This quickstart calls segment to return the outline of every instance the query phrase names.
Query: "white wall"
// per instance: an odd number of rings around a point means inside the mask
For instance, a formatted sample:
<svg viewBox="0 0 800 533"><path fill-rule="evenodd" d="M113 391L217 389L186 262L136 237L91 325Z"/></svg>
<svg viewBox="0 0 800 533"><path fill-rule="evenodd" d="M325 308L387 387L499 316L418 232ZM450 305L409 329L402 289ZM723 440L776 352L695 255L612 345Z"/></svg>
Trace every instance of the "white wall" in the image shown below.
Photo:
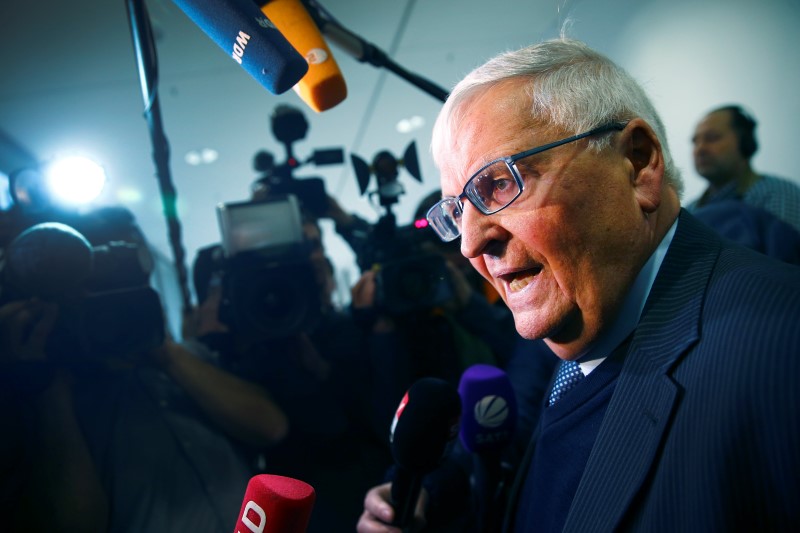
<svg viewBox="0 0 800 533"><path fill-rule="evenodd" d="M757 135L760 147L752 163L758 172L773 173L800 182L796 159L800 134L797 127L800 114L800 59L798 55L800 19L800 3L796 0L653 0L636 2L625 0L584 0L570 9L573 20L570 36L586 41L622 65L645 86L661 115L668 133L670 149L686 183L684 203L697 197L705 188L705 181L694 172L690 140L696 123L709 109L731 103L742 104L758 122Z"/></svg>

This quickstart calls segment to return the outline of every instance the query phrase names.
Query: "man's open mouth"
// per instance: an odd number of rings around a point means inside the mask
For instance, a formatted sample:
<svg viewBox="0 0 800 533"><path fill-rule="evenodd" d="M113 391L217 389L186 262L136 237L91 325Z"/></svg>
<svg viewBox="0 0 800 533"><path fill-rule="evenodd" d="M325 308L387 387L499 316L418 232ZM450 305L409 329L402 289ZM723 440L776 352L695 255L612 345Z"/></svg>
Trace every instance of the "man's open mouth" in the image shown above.
<svg viewBox="0 0 800 533"><path fill-rule="evenodd" d="M542 270L541 266L529 269L504 275L503 274L502 279L507 282L510 292L519 292L531 283L534 279Z"/></svg>

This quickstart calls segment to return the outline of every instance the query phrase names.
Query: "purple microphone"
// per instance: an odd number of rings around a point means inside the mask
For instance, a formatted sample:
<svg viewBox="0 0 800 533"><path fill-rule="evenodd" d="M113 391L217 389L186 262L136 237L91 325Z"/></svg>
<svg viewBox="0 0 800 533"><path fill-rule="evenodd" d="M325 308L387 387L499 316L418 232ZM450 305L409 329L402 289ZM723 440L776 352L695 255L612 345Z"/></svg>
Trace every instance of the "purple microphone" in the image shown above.
<svg viewBox="0 0 800 533"><path fill-rule="evenodd" d="M501 369L490 365L478 364L470 367L462 374L458 389L462 402L462 417L460 433L461 440L466 449L476 454L491 454L502 451L512 440L517 423L517 402L507 374Z"/></svg>
<svg viewBox="0 0 800 533"><path fill-rule="evenodd" d="M474 461L473 476L477 502L479 531L491 531L497 526L506 474L501 458L503 452L513 439L517 421L517 401L508 376L503 370L490 365L480 364L469 367L462 375L458 389L462 404L462 415L460 433L460 439L465 448L473 453Z"/></svg>

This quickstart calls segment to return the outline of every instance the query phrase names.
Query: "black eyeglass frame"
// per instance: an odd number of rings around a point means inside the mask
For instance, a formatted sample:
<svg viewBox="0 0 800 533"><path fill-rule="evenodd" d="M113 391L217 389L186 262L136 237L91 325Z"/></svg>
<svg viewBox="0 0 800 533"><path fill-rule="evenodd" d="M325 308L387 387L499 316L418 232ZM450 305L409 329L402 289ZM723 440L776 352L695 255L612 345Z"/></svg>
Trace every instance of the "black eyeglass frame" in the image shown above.
<svg viewBox="0 0 800 533"><path fill-rule="evenodd" d="M614 130L621 131L627 126L627 122L612 122L600 126L589 131L526 150L518 153L493 160L484 165L471 176L458 196L446 197L439 201L428 210L426 218L428 219L430 226L436 230L438 236L445 241L445 237L439 234L438 225L431 220L431 213L445 202L455 200L460 211L464 208L463 198L467 198L482 214L487 215L494 214L510 206L524 191L524 183L515 163L519 160L590 136ZM503 206L495 210L491 210L485 207L470 185L486 169L500 162L504 162L513 176L518 188L517 194ZM459 227L459 233L448 240L453 240L462 234Z"/></svg>

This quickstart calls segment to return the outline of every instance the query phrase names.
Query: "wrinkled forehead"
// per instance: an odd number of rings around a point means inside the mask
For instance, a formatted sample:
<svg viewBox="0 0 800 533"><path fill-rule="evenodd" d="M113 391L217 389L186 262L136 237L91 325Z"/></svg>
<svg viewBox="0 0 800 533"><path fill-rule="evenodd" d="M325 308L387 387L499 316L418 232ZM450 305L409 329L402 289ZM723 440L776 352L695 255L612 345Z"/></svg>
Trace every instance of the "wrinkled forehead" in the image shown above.
<svg viewBox="0 0 800 533"><path fill-rule="evenodd" d="M449 121L446 125L449 135L445 137L452 147L471 142L470 134L474 134L484 126L488 126L499 121L506 122L532 122L532 98L530 94L530 83L522 79L514 78L476 88L462 97L453 107L450 113Z"/></svg>
<svg viewBox="0 0 800 533"><path fill-rule="evenodd" d="M469 98L462 99L452 113L447 135L441 135L441 141L436 148L435 158L442 180L442 189L445 196L455 195L475 170L492 160L513 154L533 146L537 139L549 139L549 131L554 128L546 121L534 119L531 108L531 98L524 84L511 80L472 93Z"/></svg>

